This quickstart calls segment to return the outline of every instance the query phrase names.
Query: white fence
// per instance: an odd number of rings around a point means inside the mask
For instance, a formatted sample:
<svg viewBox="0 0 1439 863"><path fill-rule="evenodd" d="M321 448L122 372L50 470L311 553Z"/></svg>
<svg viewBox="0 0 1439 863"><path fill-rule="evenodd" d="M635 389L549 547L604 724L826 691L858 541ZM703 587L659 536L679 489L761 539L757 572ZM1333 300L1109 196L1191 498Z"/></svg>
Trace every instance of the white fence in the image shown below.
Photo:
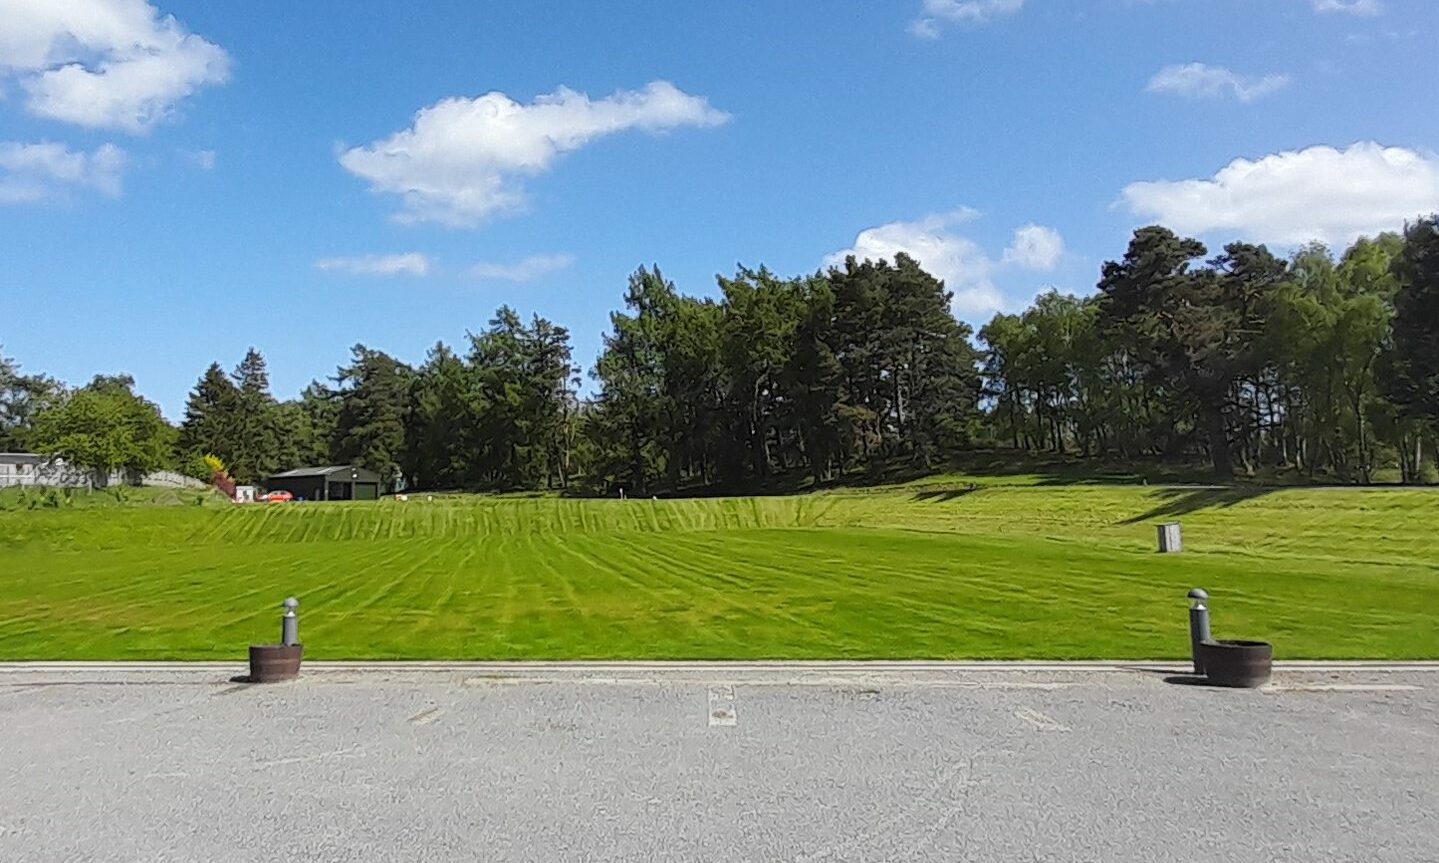
<svg viewBox="0 0 1439 863"><path fill-rule="evenodd" d="M171 471L157 471L145 475L141 481L141 485L149 487L174 488L192 488L196 489L205 488L208 484L193 477Z"/></svg>
<svg viewBox="0 0 1439 863"><path fill-rule="evenodd" d="M204 488L207 484L194 478L171 471L158 471L138 477L122 470L103 474L77 469L60 461L48 462L32 458L8 460L0 453L0 488L10 487L94 488L122 485L168 488Z"/></svg>

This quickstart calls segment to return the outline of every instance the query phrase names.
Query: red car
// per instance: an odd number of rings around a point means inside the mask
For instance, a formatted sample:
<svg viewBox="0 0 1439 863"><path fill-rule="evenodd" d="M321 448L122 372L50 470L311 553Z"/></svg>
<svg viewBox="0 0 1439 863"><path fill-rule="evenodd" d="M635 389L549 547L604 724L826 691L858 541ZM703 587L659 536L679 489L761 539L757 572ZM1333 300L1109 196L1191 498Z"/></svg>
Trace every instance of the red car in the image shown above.
<svg viewBox="0 0 1439 863"><path fill-rule="evenodd" d="M279 503L292 502L295 496L289 491L280 490L269 493L265 497L266 503Z"/></svg>

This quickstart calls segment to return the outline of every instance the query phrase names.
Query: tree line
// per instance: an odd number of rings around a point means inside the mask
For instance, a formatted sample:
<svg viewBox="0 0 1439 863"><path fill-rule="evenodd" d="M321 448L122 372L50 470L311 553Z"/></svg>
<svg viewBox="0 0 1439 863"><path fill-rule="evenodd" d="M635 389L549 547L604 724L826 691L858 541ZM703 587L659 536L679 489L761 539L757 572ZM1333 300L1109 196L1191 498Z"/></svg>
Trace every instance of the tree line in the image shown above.
<svg viewBox="0 0 1439 863"><path fill-rule="evenodd" d="M1370 482L1379 467L1395 465L1403 482L1419 482L1424 475L1424 451L1439 419L1439 223L1431 217L1409 226L1404 233L1359 240L1336 258L1326 246L1310 244L1283 261L1262 246L1233 242L1212 258L1203 244L1156 227L1137 230L1123 259L1105 264L1096 294L1084 299L1047 292L1021 314L999 315L982 329L991 430L1015 448L1118 456L1205 457L1219 478L1278 466L1346 482Z"/></svg>
<svg viewBox="0 0 1439 863"><path fill-rule="evenodd" d="M230 373L215 362L198 379L176 428L122 376L104 376L73 390L0 357L0 450L33 449L95 470L176 468L209 479L205 457L219 458L235 481L253 484L280 470L315 464L357 464L377 471L395 487L505 491L551 489L643 495L720 488L739 490L806 477L817 483L897 468L936 470L967 449L995 447L1087 457L1205 460L1221 478L1280 468L1339 482L1371 482L1378 470L1395 467L1402 482L1423 482L1439 421L1439 220L1431 216L1397 232L1359 241L1338 255L1316 243L1282 260L1263 246L1234 242L1213 256L1202 243L1155 226L1136 231L1123 257L1105 264L1093 296L1042 293L1024 312L997 315L976 334L952 316L946 287L906 254L889 261L856 260L810 275L785 279L761 267L718 278L716 297L686 296L654 266L634 272L590 374L594 387L586 398L565 327L503 307L458 350L439 342L417 366L360 344L334 375L284 402L272 396L264 357L252 348Z"/></svg>

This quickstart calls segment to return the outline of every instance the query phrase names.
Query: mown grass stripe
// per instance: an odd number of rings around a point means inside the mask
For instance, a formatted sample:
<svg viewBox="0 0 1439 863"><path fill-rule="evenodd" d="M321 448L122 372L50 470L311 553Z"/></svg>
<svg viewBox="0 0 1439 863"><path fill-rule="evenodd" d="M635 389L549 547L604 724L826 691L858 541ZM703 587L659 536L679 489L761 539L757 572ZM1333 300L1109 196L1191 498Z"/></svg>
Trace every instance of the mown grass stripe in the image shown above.
<svg viewBox="0 0 1439 863"><path fill-rule="evenodd" d="M306 648L314 658L596 659L921 658L1164 658L1185 654L1184 590L1200 584L1215 594L1215 629L1222 634L1271 637L1286 658L1432 658L1439 655L1438 493L1418 491L1283 491L1268 493L1129 487L944 486L930 482L917 487L784 498L594 501L547 498L470 498L256 507L158 506L0 512L0 659L236 659L248 642L275 638L280 598L300 594ZM1174 517L1185 522L1187 554L1169 557L1153 554L1153 524Z"/></svg>

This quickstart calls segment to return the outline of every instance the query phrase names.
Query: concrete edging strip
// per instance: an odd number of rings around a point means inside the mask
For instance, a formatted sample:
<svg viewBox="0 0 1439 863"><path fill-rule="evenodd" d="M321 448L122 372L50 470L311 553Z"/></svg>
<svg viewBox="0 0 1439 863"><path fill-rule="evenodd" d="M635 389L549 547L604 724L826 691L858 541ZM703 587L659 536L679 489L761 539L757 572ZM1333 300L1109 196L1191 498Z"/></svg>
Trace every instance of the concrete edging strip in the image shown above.
<svg viewBox="0 0 1439 863"><path fill-rule="evenodd" d="M519 674L534 673L673 672L684 673L705 672L722 673L745 672L885 673L1008 672L1140 672L1186 674L1190 668L1187 661L906 661L305 661L306 672L441 672ZM34 661L0 662L0 675L15 673L86 673L243 672L244 661L216 661ZM1302 661L1275 661L1276 670L1315 672L1439 672L1439 661Z"/></svg>

